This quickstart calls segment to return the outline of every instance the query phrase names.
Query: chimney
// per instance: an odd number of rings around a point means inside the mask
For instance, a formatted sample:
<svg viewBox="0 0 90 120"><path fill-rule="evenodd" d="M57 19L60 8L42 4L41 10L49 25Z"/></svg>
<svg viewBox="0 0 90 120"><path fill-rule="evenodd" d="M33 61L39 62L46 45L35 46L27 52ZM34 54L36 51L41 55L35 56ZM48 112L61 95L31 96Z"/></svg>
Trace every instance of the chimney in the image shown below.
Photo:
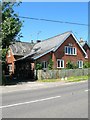
<svg viewBox="0 0 90 120"><path fill-rule="evenodd" d="M84 42L82 38L80 38L80 43Z"/></svg>
<svg viewBox="0 0 90 120"><path fill-rule="evenodd" d="M41 42L41 40L37 40L37 43Z"/></svg>
<svg viewBox="0 0 90 120"><path fill-rule="evenodd" d="M31 42L32 45L34 43L32 39Z"/></svg>

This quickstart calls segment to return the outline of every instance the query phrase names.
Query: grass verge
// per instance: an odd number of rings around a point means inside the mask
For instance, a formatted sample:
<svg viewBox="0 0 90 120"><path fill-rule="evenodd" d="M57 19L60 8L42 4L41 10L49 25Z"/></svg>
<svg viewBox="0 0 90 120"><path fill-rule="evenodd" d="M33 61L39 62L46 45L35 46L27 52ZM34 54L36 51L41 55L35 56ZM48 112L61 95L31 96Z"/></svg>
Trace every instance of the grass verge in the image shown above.
<svg viewBox="0 0 90 120"><path fill-rule="evenodd" d="M47 79L39 80L36 82L58 82L62 81L67 82L76 82L88 80L88 76L71 76L73 77L68 77L66 80L66 78L62 80L63 79Z"/></svg>
<svg viewBox="0 0 90 120"><path fill-rule="evenodd" d="M66 81L65 79L65 82L77 82L81 81L88 80L88 76L74 76L76 77L71 76L73 77L68 77Z"/></svg>

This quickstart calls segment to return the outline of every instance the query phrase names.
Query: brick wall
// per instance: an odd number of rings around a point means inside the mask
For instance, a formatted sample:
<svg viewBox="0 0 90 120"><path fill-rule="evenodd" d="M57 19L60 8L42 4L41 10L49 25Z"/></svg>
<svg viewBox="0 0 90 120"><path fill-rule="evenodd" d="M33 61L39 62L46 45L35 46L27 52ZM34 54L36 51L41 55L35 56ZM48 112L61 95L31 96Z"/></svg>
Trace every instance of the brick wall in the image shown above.
<svg viewBox="0 0 90 120"><path fill-rule="evenodd" d="M37 61L42 62L43 61L47 61L51 58L49 57L52 56L52 60L54 61L54 66L52 67L57 68L57 59L63 59L64 61L64 66L66 67L67 60L68 62L69 60L74 62L72 63L77 63L78 60L82 60L84 62L89 60L84 58L86 57L85 56L83 52L72 36L69 36L65 42L54 52L56 53L52 52L51 52L39 58ZM66 45L67 47L68 45L68 43L72 43L73 47L76 47L77 49L77 55L65 55L64 50Z"/></svg>
<svg viewBox="0 0 90 120"><path fill-rule="evenodd" d="M10 74L14 73L14 66L15 68L14 64L15 58L14 57L11 49L10 48L6 56L6 60L8 65L12 65L12 71L10 71Z"/></svg>

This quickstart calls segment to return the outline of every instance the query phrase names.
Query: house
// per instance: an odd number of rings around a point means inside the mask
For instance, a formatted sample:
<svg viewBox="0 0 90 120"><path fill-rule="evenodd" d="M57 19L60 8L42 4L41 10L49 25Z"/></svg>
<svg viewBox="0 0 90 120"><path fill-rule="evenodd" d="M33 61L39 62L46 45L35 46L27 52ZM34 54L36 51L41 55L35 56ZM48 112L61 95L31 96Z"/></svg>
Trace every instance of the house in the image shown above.
<svg viewBox="0 0 90 120"><path fill-rule="evenodd" d="M90 47L87 42L88 41L85 41L81 38L79 42L80 42L80 43L84 49L88 56L88 60L90 63Z"/></svg>
<svg viewBox="0 0 90 120"><path fill-rule="evenodd" d="M16 66L18 66L18 69L22 67L19 67L19 65L23 66L21 65L23 62L24 69L26 72L27 68L27 67L25 69L26 63L31 65L31 69L34 68L37 63L41 63L43 68L43 69L47 69L48 67L49 60L52 59L53 63L53 68L56 69L61 69L66 68L68 60L69 61L73 62L73 63L78 65L78 68L83 68L83 66L84 62L88 61L88 56L86 52L75 36L72 32L65 32L65 33L55 36L51 38L45 39L47 40L40 41L36 44L33 47L30 53L24 57L21 58L16 61ZM22 74L23 70L21 73ZM28 62L25 62L26 61Z"/></svg>
<svg viewBox="0 0 90 120"><path fill-rule="evenodd" d="M88 57L87 53L83 47L77 39L75 35L70 31L69 31L53 37L47 39L42 41L38 41L38 43L37 43L32 46L30 44L29 52L24 55L21 54L21 57L20 55L20 51L18 55L20 58L18 59L16 59L15 54L13 54L14 56L15 62L17 71L18 69L18 74L25 75L29 77L29 73L31 72L27 73L26 71L29 71L35 69L35 65L40 62L44 70L48 68L48 64L51 58L53 62L53 68L56 69L62 69L67 67L67 62L70 61L74 64L78 65L78 68L83 68L83 66L84 62L88 61ZM13 53L17 53L15 48L12 48L16 45L12 45L12 47L10 47L12 52ZM24 45L23 47L19 49L24 52ZM22 42L18 44L17 47L19 47Z"/></svg>
<svg viewBox="0 0 90 120"><path fill-rule="evenodd" d="M15 69L15 61L25 56L30 53L32 48L33 48L34 44L33 42L30 43L26 42L22 42L18 41L13 43L9 46L8 54L7 52L6 59L7 65L9 72L9 74L13 74Z"/></svg>

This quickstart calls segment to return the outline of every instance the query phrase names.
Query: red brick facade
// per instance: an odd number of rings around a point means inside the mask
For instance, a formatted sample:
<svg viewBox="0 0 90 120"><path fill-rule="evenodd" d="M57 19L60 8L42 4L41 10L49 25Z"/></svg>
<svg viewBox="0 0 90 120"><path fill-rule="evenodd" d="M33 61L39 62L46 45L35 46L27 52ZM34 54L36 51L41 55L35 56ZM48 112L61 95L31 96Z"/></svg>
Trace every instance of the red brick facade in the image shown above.
<svg viewBox="0 0 90 120"><path fill-rule="evenodd" d="M53 67L56 68L57 68L57 59L61 59L64 60L64 67L66 67L67 60L68 62L69 60L73 62L73 63L77 63L78 60L80 60L84 62L89 60L85 58L85 54L84 53L80 47L76 42L72 36L69 36L65 41L55 52L51 52L41 57L36 61L40 62L47 61L48 62L50 58L51 55L52 57L52 59L54 63ZM66 55L65 52L65 46L68 46L69 43L73 45L73 48L74 46L77 50L77 55Z"/></svg>
<svg viewBox="0 0 90 120"><path fill-rule="evenodd" d="M85 58L85 54L82 49L78 44L74 37L71 35L60 45L60 47L55 51L56 52L52 51L46 54L41 57L40 57L34 61L34 63L38 62L43 63L41 62L46 61L48 65L49 60L52 58L53 64L53 68L55 68L56 70L57 66L57 60L60 59L58 60L63 60L64 62L64 68L66 68L66 65L68 61L70 61L76 64L78 61L83 61L84 64L85 61L89 61L87 60L89 59ZM7 54L6 59L8 65L11 65L12 71L11 69L10 73L14 73L15 66L14 65L15 60L16 60L22 56L14 56L11 49L10 50L9 54ZM78 54L71 55L65 54L65 46L69 46L71 43L72 47L76 48L76 53ZM88 50L85 51L88 53L90 59L90 49L85 48L87 47L84 48ZM31 69L33 70L35 66L36 65L32 63L32 67Z"/></svg>
<svg viewBox="0 0 90 120"><path fill-rule="evenodd" d="M15 59L11 49L10 48L6 56L6 61L8 65L9 73L12 74L14 73L15 66L14 65ZM11 67L12 68L9 67L10 65ZM11 69L11 70L10 71L10 69Z"/></svg>

